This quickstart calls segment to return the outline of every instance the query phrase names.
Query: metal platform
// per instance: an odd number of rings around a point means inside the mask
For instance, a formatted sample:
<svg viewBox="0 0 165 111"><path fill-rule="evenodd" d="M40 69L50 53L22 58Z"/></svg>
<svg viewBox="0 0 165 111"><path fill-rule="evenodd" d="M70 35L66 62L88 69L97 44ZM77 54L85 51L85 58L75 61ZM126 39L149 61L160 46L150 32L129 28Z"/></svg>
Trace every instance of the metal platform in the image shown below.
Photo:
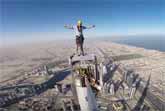
<svg viewBox="0 0 165 111"><path fill-rule="evenodd" d="M95 60L96 56L93 54L89 54L82 56L83 55L78 56L76 55L72 57L72 62L85 61L91 61Z"/></svg>

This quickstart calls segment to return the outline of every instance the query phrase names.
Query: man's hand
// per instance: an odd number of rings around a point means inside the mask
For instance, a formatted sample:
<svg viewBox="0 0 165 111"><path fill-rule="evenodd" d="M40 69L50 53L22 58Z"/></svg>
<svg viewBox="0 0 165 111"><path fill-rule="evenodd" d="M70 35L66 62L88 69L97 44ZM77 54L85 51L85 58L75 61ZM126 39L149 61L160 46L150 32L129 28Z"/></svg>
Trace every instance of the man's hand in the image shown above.
<svg viewBox="0 0 165 111"><path fill-rule="evenodd" d="M73 29L73 27L69 25L64 25L65 28L69 29Z"/></svg>
<svg viewBox="0 0 165 111"><path fill-rule="evenodd" d="M91 25L87 27L86 28L86 29L90 29L95 27L95 25Z"/></svg>

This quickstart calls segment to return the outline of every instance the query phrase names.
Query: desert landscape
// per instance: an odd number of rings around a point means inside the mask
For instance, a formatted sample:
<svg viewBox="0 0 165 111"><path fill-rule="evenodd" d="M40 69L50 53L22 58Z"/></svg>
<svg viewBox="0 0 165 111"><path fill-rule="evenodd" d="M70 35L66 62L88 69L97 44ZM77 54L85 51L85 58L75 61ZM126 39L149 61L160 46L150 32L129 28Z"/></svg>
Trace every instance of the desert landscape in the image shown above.
<svg viewBox="0 0 165 111"><path fill-rule="evenodd" d="M23 73L41 65L59 61L64 61L68 62L68 57L74 53L75 52L75 48L74 41L50 41L52 42L35 43L15 46L3 47L0 48L0 80L1 82ZM147 78L151 73L151 78L152 83L163 89L163 87L165 83L165 73L163 69L165 69L165 52L161 52L154 50L147 50L147 49L130 46L113 43L114 42L99 40L101 41L86 41L85 45L85 49L86 53L93 53L99 56L100 56L98 50L97 52L97 48L99 48L103 50L105 54L109 57L111 57L116 61L114 62L119 62L123 68L130 69L134 70L137 73L143 78Z"/></svg>
<svg viewBox="0 0 165 111"><path fill-rule="evenodd" d="M55 41L35 43L31 43L16 45L5 47L5 46L0 48L0 81L2 90L6 87L12 88L13 84L20 86L21 84L30 87L35 84L46 84L48 83L43 81L47 80L53 83L61 78L66 75L58 73L54 75L46 76L47 72L50 72L51 68L52 73L62 70L68 69L69 67L68 61L69 57L75 53L75 44L73 40L68 41ZM151 93L157 96L153 96L161 99L158 101L164 101L165 77L165 73L163 69L165 69L165 53L159 51L146 49L137 47L114 43L114 42L102 40L87 40L84 47L85 50L85 54L95 54L97 57L99 63L104 62L102 63L107 64L105 62L113 61L113 63L119 66L117 71L114 74L114 78L119 81L122 75L122 74L126 74L130 71L136 76L144 81L148 81L151 76L149 88ZM66 76L66 78L58 83L63 84L71 83L71 76ZM43 95L48 96L49 99L49 94L53 93L55 89L51 89L50 93L43 93ZM137 103L134 101L127 102L130 104L134 105ZM138 92L135 97L139 98ZM32 99L36 100L36 97L32 97ZM146 104L151 104L151 103L146 102ZM40 97L43 99L41 93ZM150 108L154 106L151 105ZM12 111L13 107L11 106ZM50 90L46 91L47 92Z"/></svg>

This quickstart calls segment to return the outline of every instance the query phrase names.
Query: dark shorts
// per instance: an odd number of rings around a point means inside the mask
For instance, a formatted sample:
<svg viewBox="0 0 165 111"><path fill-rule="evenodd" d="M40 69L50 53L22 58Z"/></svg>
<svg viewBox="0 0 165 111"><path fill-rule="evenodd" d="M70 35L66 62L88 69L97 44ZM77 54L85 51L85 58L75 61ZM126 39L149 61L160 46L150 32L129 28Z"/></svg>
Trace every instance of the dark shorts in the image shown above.
<svg viewBox="0 0 165 111"><path fill-rule="evenodd" d="M84 37L82 36L76 36L76 44L79 45L83 44L84 42Z"/></svg>

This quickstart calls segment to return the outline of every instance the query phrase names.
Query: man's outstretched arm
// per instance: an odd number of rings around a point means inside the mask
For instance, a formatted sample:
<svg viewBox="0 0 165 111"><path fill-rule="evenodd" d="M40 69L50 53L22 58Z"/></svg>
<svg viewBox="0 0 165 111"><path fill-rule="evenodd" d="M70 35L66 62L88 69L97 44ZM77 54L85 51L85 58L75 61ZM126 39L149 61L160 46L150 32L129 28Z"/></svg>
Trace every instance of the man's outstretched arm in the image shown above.
<svg viewBox="0 0 165 111"><path fill-rule="evenodd" d="M91 25L93 26L84 26L84 29L90 29L95 27L95 25Z"/></svg>
<svg viewBox="0 0 165 111"><path fill-rule="evenodd" d="M65 28L70 29L74 29L73 26L69 25L64 25Z"/></svg>

